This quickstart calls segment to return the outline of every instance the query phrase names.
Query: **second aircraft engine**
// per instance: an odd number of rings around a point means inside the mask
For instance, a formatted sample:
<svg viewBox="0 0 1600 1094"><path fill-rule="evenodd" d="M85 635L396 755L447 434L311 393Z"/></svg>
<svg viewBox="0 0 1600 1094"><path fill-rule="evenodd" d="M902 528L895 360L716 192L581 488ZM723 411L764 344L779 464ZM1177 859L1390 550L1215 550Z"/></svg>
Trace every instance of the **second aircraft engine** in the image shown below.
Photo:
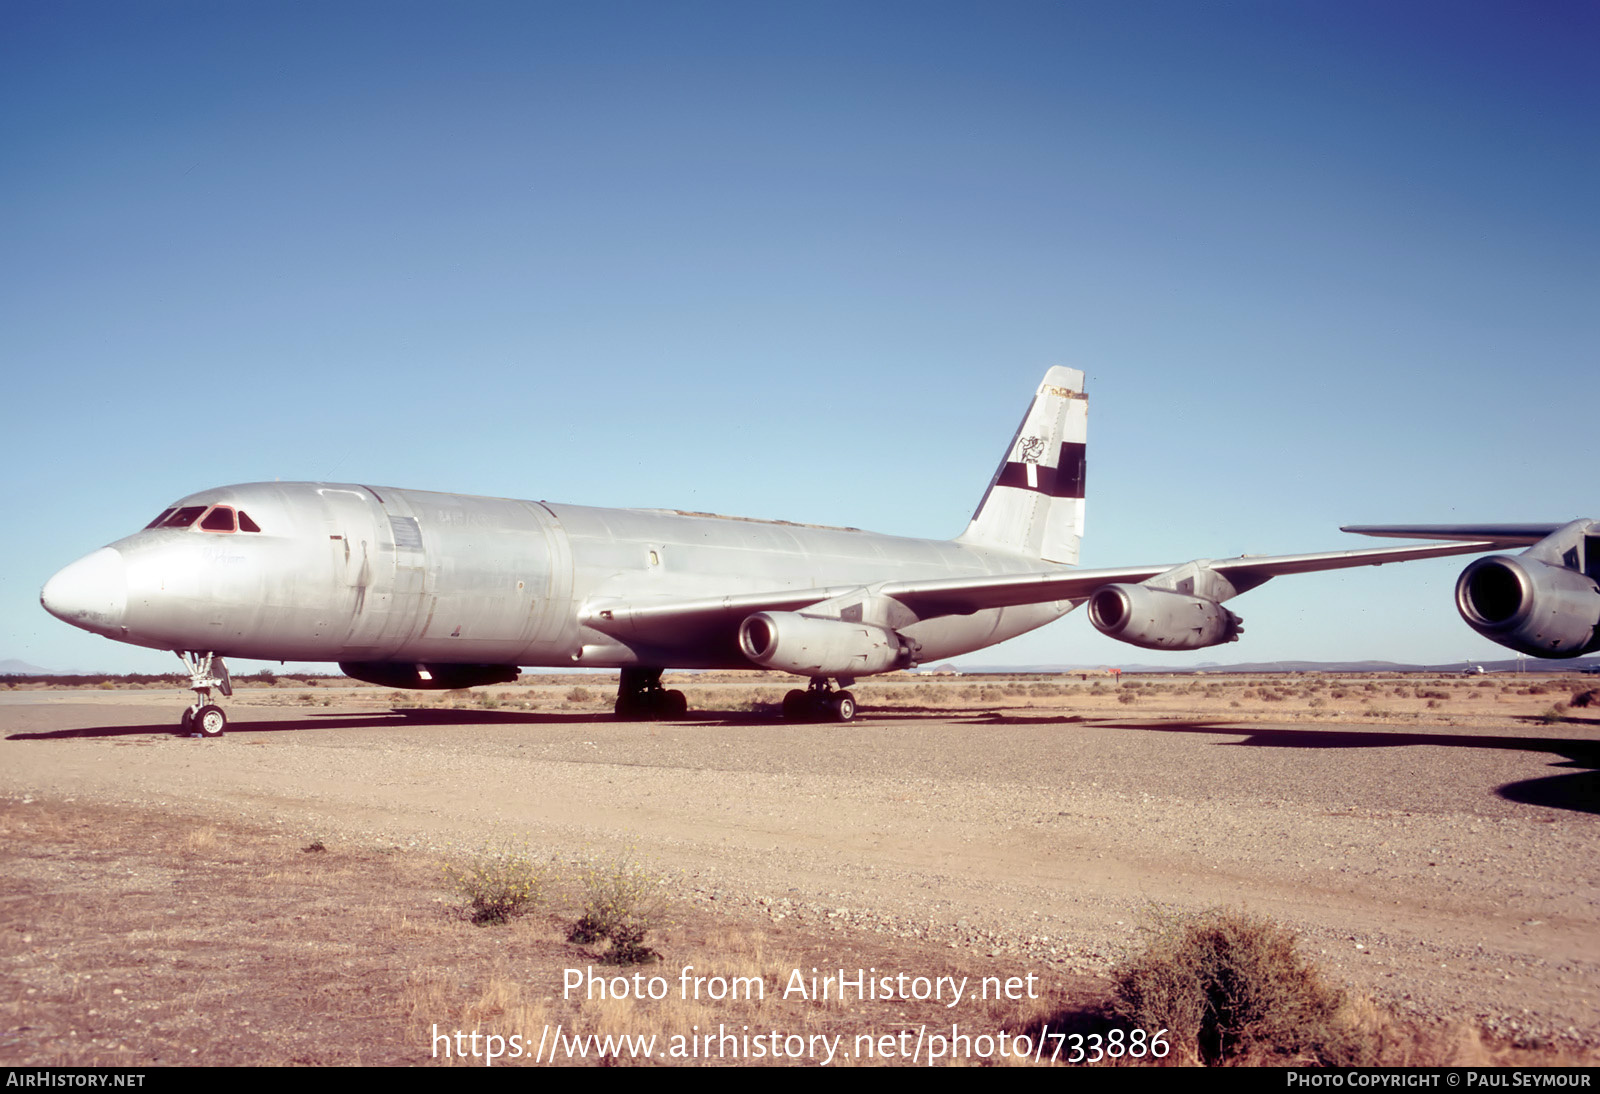
<svg viewBox="0 0 1600 1094"><path fill-rule="evenodd" d="M1210 599L1142 585L1115 584L1099 588L1089 599L1089 613L1092 624L1107 636L1144 648L1167 650L1194 650L1236 641L1242 631L1241 618Z"/></svg>
<svg viewBox="0 0 1600 1094"><path fill-rule="evenodd" d="M1517 651L1545 658L1575 657L1600 647L1600 592L1591 578L1576 570L1524 557L1492 556L1475 561L1464 570L1456 585L1456 602L1463 619L1480 635Z"/></svg>
<svg viewBox="0 0 1600 1094"><path fill-rule="evenodd" d="M760 612L747 617L739 628L739 641L742 651L752 662L763 667L813 677L855 677L890 671L908 666L912 660L912 646L892 629L865 623L802 615L794 612Z"/></svg>

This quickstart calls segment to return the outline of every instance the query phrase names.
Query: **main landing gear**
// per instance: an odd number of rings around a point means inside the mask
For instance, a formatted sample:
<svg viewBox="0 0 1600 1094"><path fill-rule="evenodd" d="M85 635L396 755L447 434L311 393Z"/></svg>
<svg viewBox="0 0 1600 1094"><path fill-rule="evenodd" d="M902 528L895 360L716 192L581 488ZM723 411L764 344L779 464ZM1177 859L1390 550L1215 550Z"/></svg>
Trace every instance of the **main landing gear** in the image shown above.
<svg viewBox="0 0 1600 1094"><path fill-rule="evenodd" d="M233 687L223 658L210 652L186 651L175 651L189 672L191 680L189 687L197 695L194 704L183 712L180 724L184 733L209 738L221 737L225 730L228 718L222 708L210 702L212 688L217 688L223 696L231 696Z"/></svg>
<svg viewBox="0 0 1600 1094"><path fill-rule="evenodd" d="M684 718L688 712L687 699L681 691L664 689L661 685L662 669L622 668L615 710L616 718L624 720L672 720Z"/></svg>
<svg viewBox="0 0 1600 1094"><path fill-rule="evenodd" d="M790 722L827 721L850 722L857 712L855 698L849 690L833 690L826 677L815 677L805 691L797 689L787 692L782 705L783 717ZM853 678L839 677L840 688L846 688L854 683Z"/></svg>

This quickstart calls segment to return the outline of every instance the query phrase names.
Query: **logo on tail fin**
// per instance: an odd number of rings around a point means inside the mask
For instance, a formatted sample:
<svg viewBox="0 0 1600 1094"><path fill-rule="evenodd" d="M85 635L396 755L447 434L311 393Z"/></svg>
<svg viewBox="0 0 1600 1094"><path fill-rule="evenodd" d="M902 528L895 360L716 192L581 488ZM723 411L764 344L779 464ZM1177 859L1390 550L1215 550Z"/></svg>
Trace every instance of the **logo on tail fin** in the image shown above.
<svg viewBox="0 0 1600 1094"><path fill-rule="evenodd" d="M1019 448L1019 459L1005 463L993 485L1037 491L1050 497L1084 499L1085 461L1086 444L1080 442L1062 442L1054 466L1040 466L1040 457L1044 444L1042 438L1025 438ZM1032 443L1033 448L1024 447Z"/></svg>
<svg viewBox="0 0 1600 1094"><path fill-rule="evenodd" d="M966 532L959 539L965 543L1025 554L1049 561L1075 563L1082 530L1085 492L1086 404L1081 371L1057 367L1048 372L980 503Z"/></svg>

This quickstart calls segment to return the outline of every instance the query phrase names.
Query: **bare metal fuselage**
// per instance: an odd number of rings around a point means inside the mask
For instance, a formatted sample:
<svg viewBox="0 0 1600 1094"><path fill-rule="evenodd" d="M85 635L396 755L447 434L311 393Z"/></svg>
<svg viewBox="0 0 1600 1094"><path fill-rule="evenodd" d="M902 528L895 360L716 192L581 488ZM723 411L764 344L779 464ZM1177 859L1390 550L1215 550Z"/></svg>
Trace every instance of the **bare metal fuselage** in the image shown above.
<svg viewBox="0 0 1600 1094"><path fill-rule="evenodd" d="M236 658L320 661L478 663L536 666L751 668L751 663L729 639L653 646L588 625L606 603L642 604L902 581L1040 572L1053 567L1036 559L957 542L911 539L840 529L653 510L618 510L346 484L262 483L211 489L181 500L179 506L227 505L248 513L260 531L219 533L195 527L147 529L92 554L105 611L87 611L77 624L118 640L162 649L205 650ZM970 652L1043 625L1072 610L1074 601L1050 601L924 619L903 629L925 661Z"/></svg>

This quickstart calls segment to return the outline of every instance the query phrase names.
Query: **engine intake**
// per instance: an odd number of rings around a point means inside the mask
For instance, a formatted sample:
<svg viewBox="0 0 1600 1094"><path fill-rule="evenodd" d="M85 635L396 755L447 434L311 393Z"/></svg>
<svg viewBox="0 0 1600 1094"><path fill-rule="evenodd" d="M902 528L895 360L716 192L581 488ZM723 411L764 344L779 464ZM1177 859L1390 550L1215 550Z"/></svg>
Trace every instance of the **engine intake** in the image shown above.
<svg viewBox="0 0 1600 1094"><path fill-rule="evenodd" d="M1456 586L1456 605L1465 622L1480 635L1508 648L1543 658L1573 658L1600 647L1600 590L1586 574L1525 556L1492 556L1475 561L1462 572Z"/></svg>
<svg viewBox="0 0 1600 1094"><path fill-rule="evenodd" d="M914 658L912 646L893 630L871 624L808 616L790 612L761 612L746 618L739 628L739 644L746 657L759 666L812 677L827 676L857 677L908 667Z"/></svg>
<svg viewBox="0 0 1600 1094"><path fill-rule="evenodd" d="M1091 595L1088 606L1091 623L1106 636L1144 648L1167 650L1194 650L1236 641L1242 632L1242 619L1215 601L1168 590L1139 585L1116 584L1103 587Z"/></svg>

